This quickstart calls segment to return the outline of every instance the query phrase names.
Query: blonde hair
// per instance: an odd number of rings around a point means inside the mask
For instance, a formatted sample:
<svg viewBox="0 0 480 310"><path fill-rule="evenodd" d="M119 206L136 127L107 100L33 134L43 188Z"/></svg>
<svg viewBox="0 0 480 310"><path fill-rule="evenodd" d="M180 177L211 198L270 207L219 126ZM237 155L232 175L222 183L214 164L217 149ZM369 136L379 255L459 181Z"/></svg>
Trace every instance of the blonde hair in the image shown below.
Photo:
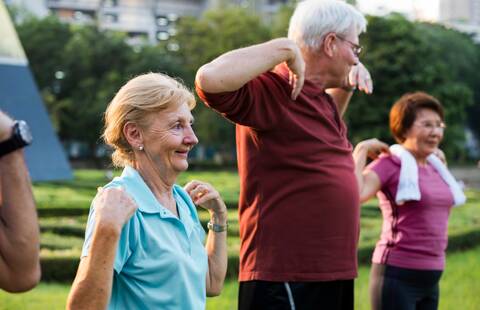
<svg viewBox="0 0 480 310"><path fill-rule="evenodd" d="M135 164L135 158L132 146L128 142L123 133L123 128L127 122L133 122L145 130L150 124L149 116L153 113L161 111L177 104L186 103L189 107L191 111L195 106L195 99L192 93L180 82L166 75L159 73L148 73L136 77L130 80L121 88L107 107L104 118L105 126L102 136L106 144L113 148L112 161L114 166L121 167Z"/></svg>

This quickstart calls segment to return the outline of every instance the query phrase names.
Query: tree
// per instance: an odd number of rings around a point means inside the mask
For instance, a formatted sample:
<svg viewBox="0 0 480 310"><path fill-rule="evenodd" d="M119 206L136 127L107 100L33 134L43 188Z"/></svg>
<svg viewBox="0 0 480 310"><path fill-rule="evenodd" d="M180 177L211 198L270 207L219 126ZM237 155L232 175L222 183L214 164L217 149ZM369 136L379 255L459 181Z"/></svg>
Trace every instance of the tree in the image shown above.
<svg viewBox="0 0 480 310"><path fill-rule="evenodd" d="M272 20L271 30L273 38L282 37L287 37L288 33L289 20L293 13L296 6L296 1L289 0L286 4L281 6L274 16Z"/></svg>
<svg viewBox="0 0 480 310"><path fill-rule="evenodd" d="M404 93L420 90L436 96L444 105L446 112L446 121L449 127L442 146L449 158L462 158L464 154L463 144L464 140L463 132L466 118L466 108L473 102L473 94L467 82L458 79L455 73L462 70L458 65L454 58L444 57L448 54L443 48L448 42L447 38L453 34L444 35L446 30L440 26L411 22L396 13L385 18L381 17L369 17L369 28L367 33L362 36L361 42L365 47L366 52L361 58L369 69L375 82L374 93L370 96L359 94L355 95L348 110L347 119L351 139L353 143L369 137L376 137L389 142L393 142L388 129L388 116L391 105ZM465 41L459 50L465 46ZM462 35L455 33L458 37Z"/></svg>
<svg viewBox="0 0 480 310"><path fill-rule="evenodd" d="M214 10L206 12L199 20L192 17L185 17L180 20L178 26L178 33L174 40L179 46L178 54L189 77L186 81L189 85L193 85L195 73L202 65L211 61L215 58L228 51L266 41L270 38L269 28L262 24L259 17L251 14L249 10L238 8L228 8L221 10ZM196 131L202 143L230 150L234 148L234 132L232 124L216 114L209 111L203 104L197 106L194 112L197 122L200 126L196 127Z"/></svg>
<svg viewBox="0 0 480 310"><path fill-rule="evenodd" d="M207 12L200 18L182 17L177 24L177 34L168 41L155 46L132 47L125 43L125 34L102 31L92 26L71 26L62 23L54 17L39 19L22 15L16 27L30 62L31 67L61 139L65 141L73 140L87 143L93 151L102 127L102 115L106 106L120 86L133 76L149 71L162 72L183 79L186 84L193 88L195 74L199 67L228 51L266 41L273 37L285 36L295 3L291 1L276 13L269 28L249 10L231 7ZM365 138L377 137L392 143L388 127L388 113L393 102L406 92L421 90L428 92L440 99L445 107L448 128L443 146L449 158L461 159L465 156L463 131L468 117L471 126L480 137L480 80L478 70L480 63L480 47L471 40L470 36L435 24L411 22L396 13L386 17L369 17L368 32L360 37L366 51L360 58L368 67L374 79L375 89L372 96L355 93L346 116L351 140L354 144ZM228 150L234 150L234 132L232 124L200 104L194 111L198 126L196 130L202 144Z"/></svg>
<svg viewBox="0 0 480 310"><path fill-rule="evenodd" d="M464 129L466 122L468 108L478 113L469 113L472 125L480 135L480 124L478 120L480 113L480 104L473 105L474 97L480 99L480 90L478 69L480 58L480 48L472 40L470 36L437 24L410 22L401 15L393 14L386 17L368 17L368 32L362 35L360 40L365 52L361 56L361 60L371 72L374 80L374 93L369 96L358 93L354 95L346 116L349 127L350 139L354 144L366 138L375 137L393 143L388 127L388 116L391 105L404 93L419 90L426 91L439 98L445 107L448 126L445 136L443 147L449 158L463 159L465 155L464 144ZM291 4L278 11L273 23L275 36L285 36L289 18L294 9Z"/></svg>
<svg viewBox="0 0 480 310"><path fill-rule="evenodd" d="M86 143L92 156L102 130L102 117L107 105L121 85L133 76L150 71L163 72L173 76L188 78L180 63L178 56L170 53L165 53L163 49L158 46L133 47L125 43L125 34L106 31L101 31L93 26L72 26L61 22L55 17L49 16L43 19L31 18L23 18L20 24L16 26L27 55L34 75L50 114L53 123L63 142L74 141Z"/></svg>

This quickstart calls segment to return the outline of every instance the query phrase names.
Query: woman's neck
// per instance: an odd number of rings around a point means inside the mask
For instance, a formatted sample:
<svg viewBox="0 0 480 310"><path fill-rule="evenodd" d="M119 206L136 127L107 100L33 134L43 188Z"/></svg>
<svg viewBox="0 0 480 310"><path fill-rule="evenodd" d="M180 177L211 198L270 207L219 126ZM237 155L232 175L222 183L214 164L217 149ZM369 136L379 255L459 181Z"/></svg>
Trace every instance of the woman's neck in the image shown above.
<svg viewBox="0 0 480 310"><path fill-rule="evenodd" d="M427 156L424 156L420 154L413 148L406 144L403 144L403 147L413 155L417 163L417 165L422 166L426 166L427 164Z"/></svg>
<svg viewBox="0 0 480 310"><path fill-rule="evenodd" d="M176 203L174 198L172 189L176 179L176 174L175 176L163 175L160 173L159 169L150 165L144 165L137 163L135 166L135 168L139 173L160 204L170 210L174 215L178 216L176 208Z"/></svg>

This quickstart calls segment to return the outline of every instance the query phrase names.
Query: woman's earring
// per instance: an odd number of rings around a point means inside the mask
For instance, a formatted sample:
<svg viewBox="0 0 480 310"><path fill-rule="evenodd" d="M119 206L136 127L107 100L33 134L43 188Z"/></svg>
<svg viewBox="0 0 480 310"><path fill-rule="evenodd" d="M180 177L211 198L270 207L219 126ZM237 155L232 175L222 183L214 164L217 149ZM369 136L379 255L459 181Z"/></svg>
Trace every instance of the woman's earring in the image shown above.
<svg viewBox="0 0 480 310"><path fill-rule="evenodd" d="M144 147L145 146L141 145L138 147L139 151L143 151Z"/></svg>

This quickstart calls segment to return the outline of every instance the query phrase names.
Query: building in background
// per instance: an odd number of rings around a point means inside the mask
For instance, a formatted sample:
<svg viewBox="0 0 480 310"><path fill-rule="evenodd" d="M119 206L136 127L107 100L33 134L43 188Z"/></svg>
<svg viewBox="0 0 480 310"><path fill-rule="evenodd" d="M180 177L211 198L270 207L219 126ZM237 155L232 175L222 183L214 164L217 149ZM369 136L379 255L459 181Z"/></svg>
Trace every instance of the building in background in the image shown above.
<svg viewBox="0 0 480 310"><path fill-rule="evenodd" d="M410 20L417 20L431 22L436 22L458 30L463 32L472 33L476 41L480 41L480 0L408 0L398 1L376 0L358 0L357 3L359 10L366 14L383 16L395 12L400 13Z"/></svg>
<svg viewBox="0 0 480 310"><path fill-rule="evenodd" d="M474 25L480 26L480 0L440 0L440 19L442 22L455 23Z"/></svg>
<svg viewBox="0 0 480 310"><path fill-rule="evenodd" d="M356 2L357 8L365 14L380 16L388 15L393 12L399 13L411 20L433 21L434 22L438 20L438 10L439 0L405 0L399 1L377 0L358 0Z"/></svg>
<svg viewBox="0 0 480 310"><path fill-rule="evenodd" d="M440 7L439 22L463 32L466 32L474 34L476 42L480 42L480 0L440 0Z"/></svg>
<svg viewBox="0 0 480 310"><path fill-rule="evenodd" d="M256 13L268 18L276 12L280 6L288 2L288 0L35 0L7 0L6 4L22 7L38 16L44 16L49 13L54 14L61 20L65 22L79 24L97 24L100 29L119 31L127 33L131 45L147 43L154 44L159 41L167 40L176 34L176 22L183 16L199 16L206 10L228 4L252 9Z"/></svg>
<svg viewBox="0 0 480 310"><path fill-rule="evenodd" d="M41 17L43 17L49 14L49 11L46 5L45 6L45 1L31 0L5 0L5 3L7 6L12 5L25 8L30 12L36 16Z"/></svg>

